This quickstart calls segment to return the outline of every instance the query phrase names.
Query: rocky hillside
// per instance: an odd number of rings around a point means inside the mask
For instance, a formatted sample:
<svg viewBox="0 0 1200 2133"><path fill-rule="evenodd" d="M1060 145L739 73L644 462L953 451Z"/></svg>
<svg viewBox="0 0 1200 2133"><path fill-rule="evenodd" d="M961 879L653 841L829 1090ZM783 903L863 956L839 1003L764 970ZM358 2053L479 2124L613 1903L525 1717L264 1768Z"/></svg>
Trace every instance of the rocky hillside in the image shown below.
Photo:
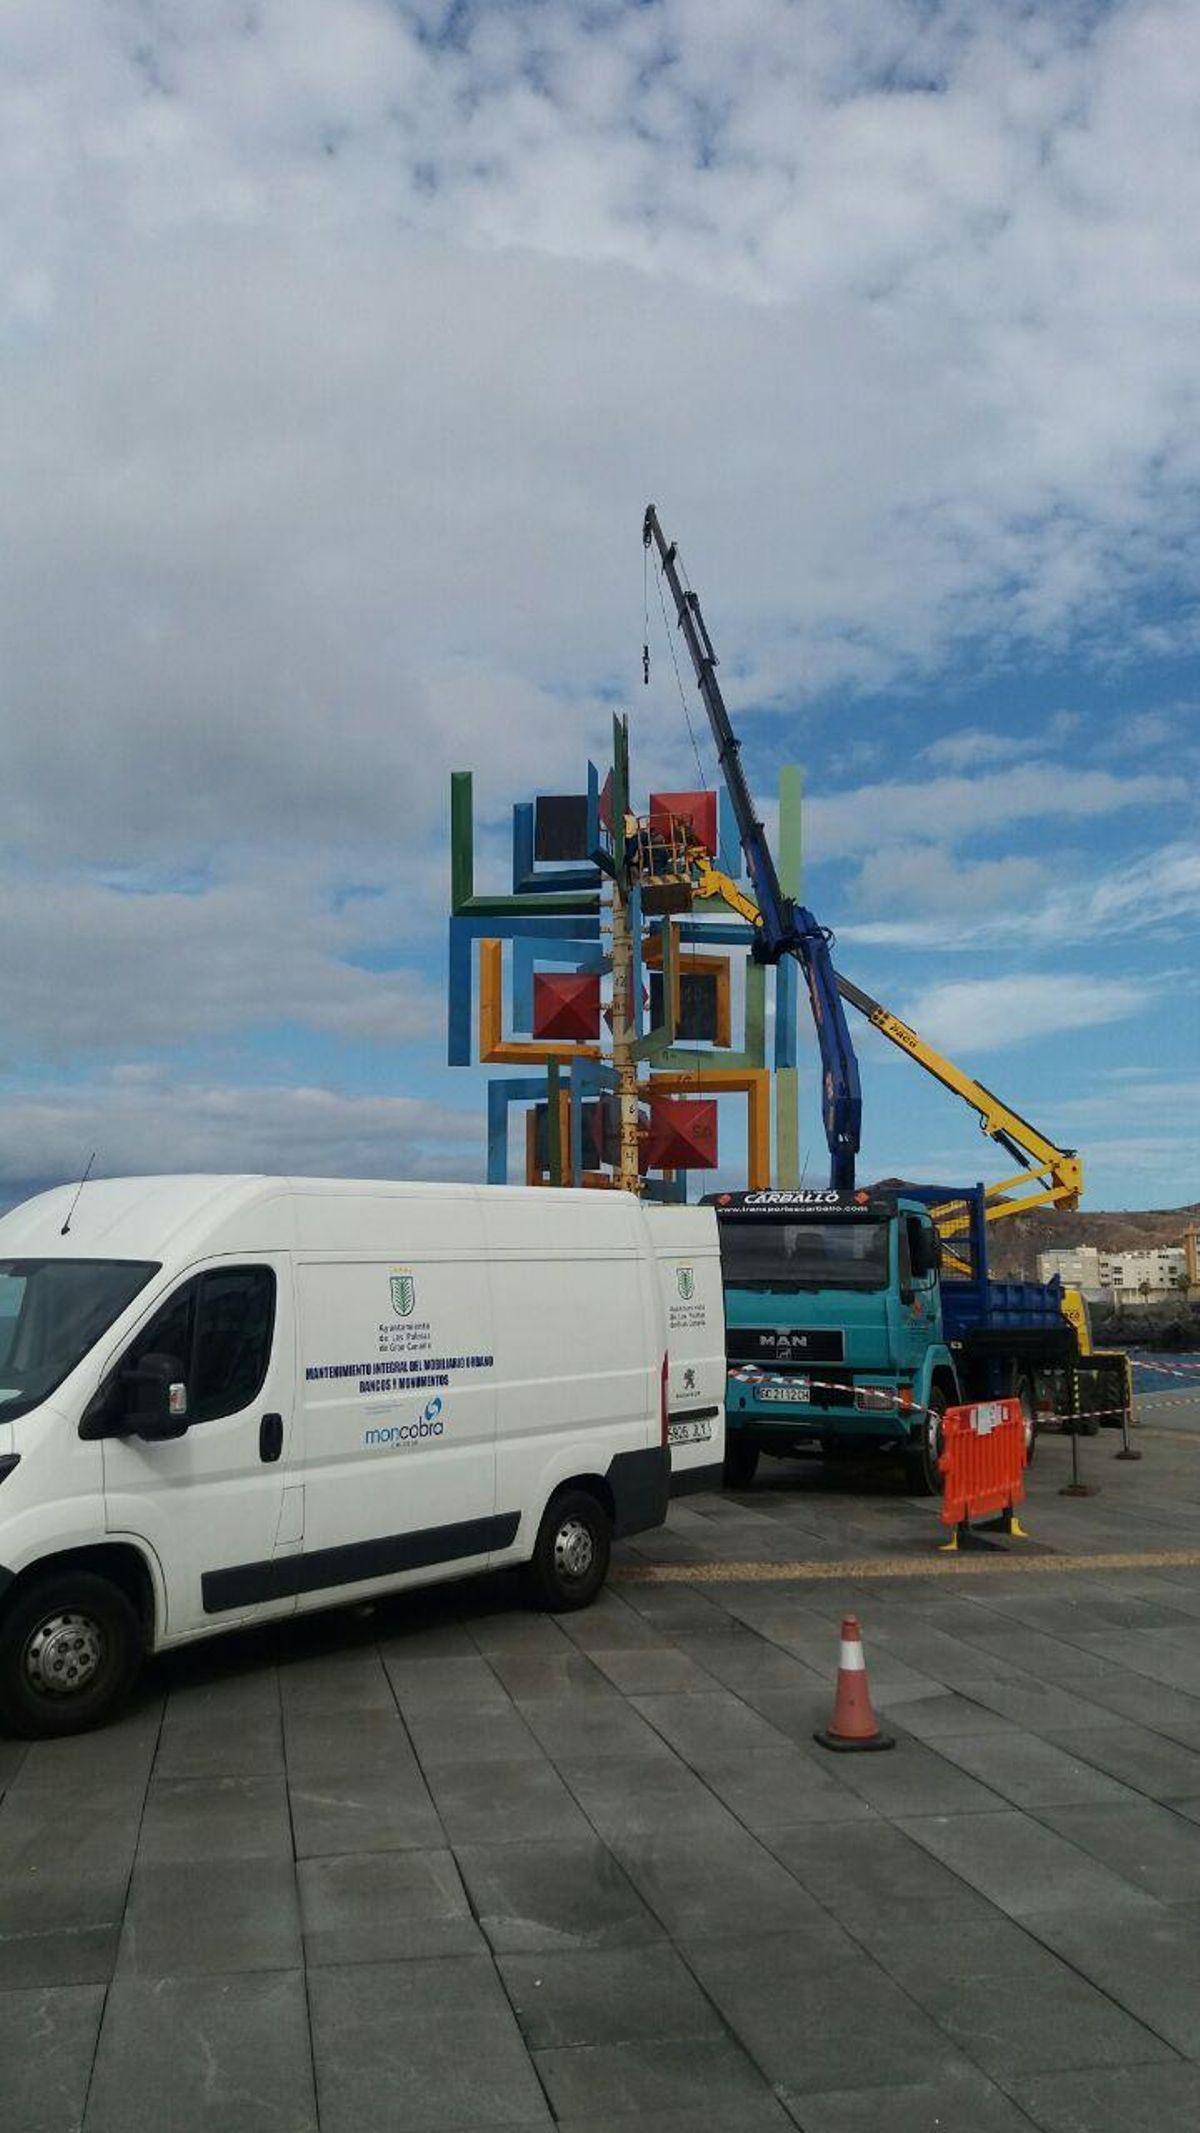
<svg viewBox="0 0 1200 2133"><path fill-rule="evenodd" d="M992 1273L1001 1278L1036 1277L1039 1252L1088 1245L1112 1252L1181 1244L1186 1227L1200 1222L1200 1202L1175 1208L1129 1211L1065 1213L1054 1209L1038 1210L992 1223L989 1234Z"/></svg>

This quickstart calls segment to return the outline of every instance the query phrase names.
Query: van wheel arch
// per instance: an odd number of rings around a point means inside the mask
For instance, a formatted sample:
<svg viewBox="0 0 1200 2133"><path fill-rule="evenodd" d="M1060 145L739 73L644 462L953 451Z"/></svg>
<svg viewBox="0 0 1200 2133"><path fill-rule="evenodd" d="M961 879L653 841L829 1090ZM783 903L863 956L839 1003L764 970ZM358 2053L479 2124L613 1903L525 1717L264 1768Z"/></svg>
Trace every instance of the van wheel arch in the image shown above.
<svg viewBox="0 0 1200 2133"><path fill-rule="evenodd" d="M0 1721L21 1738L48 1739L84 1732L103 1723L120 1708L134 1684L153 1631L153 1595L147 1570L135 1550L117 1545L64 1551L42 1559L10 1582L0 1620Z"/></svg>
<svg viewBox="0 0 1200 2133"><path fill-rule="evenodd" d="M132 1605L140 1624L146 1653L154 1649L158 1619L155 1585L152 1573L143 1555L131 1544L114 1542L76 1547L41 1557L17 1574L4 1590L2 1612L7 1612L32 1584L75 1570L107 1580L116 1587Z"/></svg>

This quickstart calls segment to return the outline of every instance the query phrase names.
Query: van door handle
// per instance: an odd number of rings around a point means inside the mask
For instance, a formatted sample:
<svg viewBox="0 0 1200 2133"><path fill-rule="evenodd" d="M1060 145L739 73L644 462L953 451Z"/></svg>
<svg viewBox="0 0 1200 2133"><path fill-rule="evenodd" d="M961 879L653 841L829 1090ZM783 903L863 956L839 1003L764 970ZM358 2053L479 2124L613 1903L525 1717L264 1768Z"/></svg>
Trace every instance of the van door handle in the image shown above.
<svg viewBox="0 0 1200 2133"><path fill-rule="evenodd" d="M261 1417L259 1442L260 1458L265 1464L278 1460L281 1454L283 1442L283 1421L280 1413L267 1413Z"/></svg>

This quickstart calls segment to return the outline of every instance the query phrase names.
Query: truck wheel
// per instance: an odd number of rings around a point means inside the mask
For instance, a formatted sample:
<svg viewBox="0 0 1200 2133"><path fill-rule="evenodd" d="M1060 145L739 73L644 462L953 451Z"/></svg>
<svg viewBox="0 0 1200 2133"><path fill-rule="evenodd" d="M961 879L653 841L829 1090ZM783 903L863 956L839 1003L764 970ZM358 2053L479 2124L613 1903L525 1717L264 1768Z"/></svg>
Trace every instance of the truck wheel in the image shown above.
<svg viewBox="0 0 1200 2133"><path fill-rule="evenodd" d="M610 1562L612 1530L607 1512L595 1497L583 1489L570 1489L553 1498L542 1518L533 1555L525 1573L532 1602L550 1612L570 1612L590 1605L604 1584Z"/></svg>
<svg viewBox="0 0 1200 2133"><path fill-rule="evenodd" d="M759 1462L760 1448L749 1436L739 1432L727 1433L724 1461L724 1485L731 1488L747 1488L753 1483Z"/></svg>
<svg viewBox="0 0 1200 2133"><path fill-rule="evenodd" d="M1038 1433L1038 1423L1033 1386L1029 1378L1023 1374L1016 1377L1012 1394L1021 1404L1025 1435L1026 1465L1031 1466L1034 1460Z"/></svg>
<svg viewBox="0 0 1200 2133"><path fill-rule="evenodd" d="M943 1479L938 1464L944 1445L943 1419L946 1403L943 1393L935 1389L931 1393L919 1443L904 1454L904 1465L909 1492L921 1496L942 1495Z"/></svg>
<svg viewBox="0 0 1200 2133"><path fill-rule="evenodd" d="M120 1588L93 1573L66 1571L43 1577L18 1594L0 1625L0 1720L20 1737L37 1739L66 1736L93 1728L114 1714L131 1689L142 1659L143 1641L137 1612Z"/></svg>

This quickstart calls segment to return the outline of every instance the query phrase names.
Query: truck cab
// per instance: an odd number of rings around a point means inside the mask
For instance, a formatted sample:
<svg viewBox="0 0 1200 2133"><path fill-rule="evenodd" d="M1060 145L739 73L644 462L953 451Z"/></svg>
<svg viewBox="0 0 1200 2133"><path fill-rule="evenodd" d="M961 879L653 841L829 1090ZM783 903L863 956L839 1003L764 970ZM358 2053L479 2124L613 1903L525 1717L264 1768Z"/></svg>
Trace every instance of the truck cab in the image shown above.
<svg viewBox="0 0 1200 2133"><path fill-rule="evenodd" d="M916 1488L936 1488L940 1414L959 1395L959 1377L943 1323L939 1238L927 1208L917 1198L877 1191L802 1188L715 1194L728 1330L726 1477L737 1486L751 1479L762 1451L784 1457L811 1447L823 1452L887 1450L901 1452Z"/></svg>

